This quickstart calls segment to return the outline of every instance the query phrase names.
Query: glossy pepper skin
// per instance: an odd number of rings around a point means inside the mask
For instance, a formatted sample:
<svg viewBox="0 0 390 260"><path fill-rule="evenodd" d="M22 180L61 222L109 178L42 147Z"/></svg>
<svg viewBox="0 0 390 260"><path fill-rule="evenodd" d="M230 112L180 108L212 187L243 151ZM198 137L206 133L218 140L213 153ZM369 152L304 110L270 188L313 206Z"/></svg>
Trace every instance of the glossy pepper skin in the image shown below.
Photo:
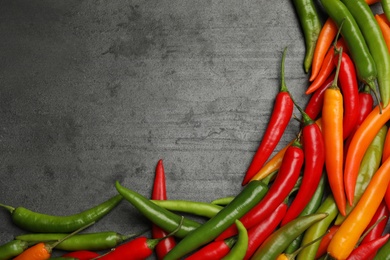
<svg viewBox="0 0 390 260"><path fill-rule="evenodd" d="M297 181L300 174L300 171L303 165L304 158L304 154L299 141L295 140L293 144L289 146L283 158L282 164L277 174L275 179L265 197L254 207L240 219L240 220L248 230L249 229L270 215L287 197ZM218 240L222 240L237 234L237 229L233 224L216 238Z"/></svg>
<svg viewBox="0 0 390 260"><path fill-rule="evenodd" d="M347 260L352 260L371 259L372 255L379 249L388 241L390 234L387 234L383 236L375 239L363 244L361 244L351 252L352 253L348 256Z"/></svg>
<svg viewBox="0 0 390 260"><path fill-rule="evenodd" d="M200 260L198 259L207 260L211 260L220 259L225 256L229 253L231 248L234 244L236 240L236 238L230 238L225 240L219 241L215 241L211 242L186 258L184 259L189 260Z"/></svg>
<svg viewBox="0 0 390 260"><path fill-rule="evenodd" d="M221 259L223 260L232 260L243 259L246 253L248 246L248 233L244 225L238 220L236 220L235 223L237 227L238 231L238 237L235 244L234 245L228 254Z"/></svg>

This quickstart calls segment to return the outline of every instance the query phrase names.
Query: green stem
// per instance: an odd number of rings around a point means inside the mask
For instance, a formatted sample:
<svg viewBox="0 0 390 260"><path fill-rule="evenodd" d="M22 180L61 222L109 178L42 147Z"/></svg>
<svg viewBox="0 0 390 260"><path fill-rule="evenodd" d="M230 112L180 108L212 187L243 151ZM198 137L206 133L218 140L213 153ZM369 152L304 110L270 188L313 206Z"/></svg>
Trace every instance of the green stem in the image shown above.
<svg viewBox="0 0 390 260"><path fill-rule="evenodd" d="M15 208L11 206L3 204L0 203L0 207L2 207L7 210L12 214L15 210Z"/></svg>
<svg viewBox="0 0 390 260"><path fill-rule="evenodd" d="M285 47L284 51L283 51L281 67L281 85L280 92L288 92L288 89L285 83L285 59L287 51L287 47Z"/></svg>

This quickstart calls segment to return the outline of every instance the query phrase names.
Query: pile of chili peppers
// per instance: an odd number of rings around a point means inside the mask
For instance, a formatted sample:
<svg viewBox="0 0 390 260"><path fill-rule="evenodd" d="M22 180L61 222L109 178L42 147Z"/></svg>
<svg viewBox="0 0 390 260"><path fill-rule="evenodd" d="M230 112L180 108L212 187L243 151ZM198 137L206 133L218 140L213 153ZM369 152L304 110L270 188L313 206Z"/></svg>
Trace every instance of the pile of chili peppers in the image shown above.
<svg viewBox="0 0 390 260"><path fill-rule="evenodd" d="M167 199L164 167L162 160L157 163L153 188L150 199L116 182L115 187L117 195L88 210L69 216L55 216L34 212L26 208L0 204L2 208L8 210L15 225L29 232L15 237L12 241L0 246L0 260L15 259L41 260L46 259L116 259L146 259L154 255L159 259L173 260L178 259L279 259L390 259L390 235L386 227L389 219L390 199L390 132L387 127L390 117L390 0L320 0L318 4L313 0L292 0L305 37L306 51L303 64L304 72L310 74L305 92L310 97L304 109L296 102L288 90L284 75L284 66L287 49L282 54L280 90L276 97L271 118L241 184L243 189L236 196L220 198L210 202L171 200ZM126 200L151 222L150 237L134 234L124 235L110 231L94 233L80 233L84 229L98 221L117 206L122 200ZM294 107L299 111L301 117L295 116L301 123L295 139L282 149L274 151L293 117ZM51 257L54 249L68 251L62 257ZM374 13L369 6L374 4L381 5L383 13ZM191 219L191 215L203 218L203 222ZM325 21L321 22L320 11L325 14Z"/></svg>

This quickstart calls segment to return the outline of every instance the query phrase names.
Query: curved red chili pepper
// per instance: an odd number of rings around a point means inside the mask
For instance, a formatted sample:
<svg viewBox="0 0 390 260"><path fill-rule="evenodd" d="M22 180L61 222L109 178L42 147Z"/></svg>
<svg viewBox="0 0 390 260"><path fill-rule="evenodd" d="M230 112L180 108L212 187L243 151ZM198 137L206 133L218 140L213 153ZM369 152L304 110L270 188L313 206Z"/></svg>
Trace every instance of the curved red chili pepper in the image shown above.
<svg viewBox="0 0 390 260"><path fill-rule="evenodd" d="M325 147L322 133L319 127L302 109L298 107L302 114L304 125L302 131L302 141L305 160L304 161L304 170L301 184L295 197L287 211L287 212L281 223L282 226L294 219L299 215L309 202L316 190L321 179L325 162Z"/></svg>
<svg viewBox="0 0 390 260"><path fill-rule="evenodd" d="M297 181L298 180L304 159L304 153L298 140L295 140L287 149L283 159L282 163L274 181L269 190L262 200L241 218L240 220L245 227L249 229L270 215L287 197ZM232 225L219 235L215 240L222 240L234 235L237 234L237 229L235 225Z"/></svg>
<svg viewBox="0 0 390 260"><path fill-rule="evenodd" d="M321 257L327 253L327 248L331 240L336 232L339 228L341 226L337 225L334 225L329 228L327 233L322 237L321 241L316 253L315 259L317 259Z"/></svg>
<svg viewBox="0 0 390 260"><path fill-rule="evenodd" d="M72 258L70 257L76 258L80 260L89 260L101 256L98 253L90 251L84 250L79 250L81 251L76 251L67 253L61 256L63 257L67 257Z"/></svg>
<svg viewBox="0 0 390 260"><path fill-rule="evenodd" d="M266 218L251 228L248 229L248 246L244 260L249 260L257 249L265 240L278 226L285 214L288 206L286 202L283 202L274 210L268 218Z"/></svg>
<svg viewBox="0 0 390 260"><path fill-rule="evenodd" d="M235 242L235 239L230 238L230 239L223 240L219 241L214 241L203 247L185 259L188 260L210 260L221 259L229 253L232 246Z"/></svg>
<svg viewBox="0 0 390 260"><path fill-rule="evenodd" d="M373 217L370 222L368 226L368 228L372 227L372 229L365 235L360 244L364 244L376 239L377 239L382 236L382 234L386 227L389 217L389 210L386 205L384 201L382 201Z"/></svg>
<svg viewBox="0 0 390 260"><path fill-rule="evenodd" d="M341 91L343 95L344 112L343 121L343 136L345 140L355 128L357 123L359 106L359 96L357 76L355 67L353 62L349 55L344 52L342 52L341 62L339 72L338 80ZM333 59L334 65L337 66L337 59Z"/></svg>
<svg viewBox="0 0 390 260"><path fill-rule="evenodd" d="M155 176L154 181L151 198L155 200L166 200L167 198L166 185L165 172L164 170L163 161L160 159L157 164L155 172ZM168 237L160 241L157 245L155 249L156 253L158 259L162 259L176 244L174 237ZM158 238L167 237L168 233L156 225L152 224L152 238Z"/></svg>
<svg viewBox="0 0 390 260"><path fill-rule="evenodd" d="M359 260L364 259L364 260L368 259L383 246L388 240L390 236L389 232L388 234L371 241L364 244L360 244L358 247L354 249L348 257L347 260Z"/></svg>
<svg viewBox="0 0 390 260"><path fill-rule="evenodd" d="M334 79L335 73L332 73L325 81L311 96L305 108L305 112L310 118L315 119L320 115L322 108L324 97L325 90L332 84Z"/></svg>
<svg viewBox="0 0 390 260"><path fill-rule="evenodd" d="M283 54L282 62L282 66L281 87L279 92L276 97L274 106L272 114L270 120L263 137L257 150L249 166L242 182L243 186L247 184L257 172L261 169L264 164L268 159L274 150L281 138L292 116L293 110L293 103L284 80L284 64L286 49Z"/></svg>

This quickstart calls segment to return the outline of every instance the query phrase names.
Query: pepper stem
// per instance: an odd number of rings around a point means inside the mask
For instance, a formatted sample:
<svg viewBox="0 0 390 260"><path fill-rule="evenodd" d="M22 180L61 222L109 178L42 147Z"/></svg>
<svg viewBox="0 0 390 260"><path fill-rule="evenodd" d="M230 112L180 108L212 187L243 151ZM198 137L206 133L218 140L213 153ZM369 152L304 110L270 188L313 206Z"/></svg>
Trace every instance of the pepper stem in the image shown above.
<svg viewBox="0 0 390 260"><path fill-rule="evenodd" d="M280 92L289 92L285 82L285 59L287 51L287 47L286 46L283 52L281 66L281 83Z"/></svg>
<svg viewBox="0 0 390 260"><path fill-rule="evenodd" d="M337 83L340 69L342 57L343 48L341 47L337 49L335 46L335 53L339 53L337 54L339 55L338 60L335 74L334 79L330 87L331 88L333 88L338 89L338 85Z"/></svg>
<svg viewBox="0 0 390 260"><path fill-rule="evenodd" d="M160 238L153 239L149 239L146 241L147 245L150 249L154 249L160 241L161 241L167 238L172 236L180 230L184 220L184 216L181 216L181 219L179 225L176 227L177 228L165 236Z"/></svg>
<svg viewBox="0 0 390 260"><path fill-rule="evenodd" d="M321 236L303 245L292 253L290 254L286 254L286 257L290 260L291 260L295 259L298 254L305 248L317 242L322 239L325 235L325 234Z"/></svg>
<svg viewBox="0 0 390 260"><path fill-rule="evenodd" d="M12 214L15 210L15 208L11 206L3 204L0 203L0 207L1 207L5 209L11 213Z"/></svg>
<svg viewBox="0 0 390 260"><path fill-rule="evenodd" d="M368 234L371 230L377 226L378 224L386 218L386 216L383 216L380 218L371 226L362 234L356 246L358 246L361 242Z"/></svg>

